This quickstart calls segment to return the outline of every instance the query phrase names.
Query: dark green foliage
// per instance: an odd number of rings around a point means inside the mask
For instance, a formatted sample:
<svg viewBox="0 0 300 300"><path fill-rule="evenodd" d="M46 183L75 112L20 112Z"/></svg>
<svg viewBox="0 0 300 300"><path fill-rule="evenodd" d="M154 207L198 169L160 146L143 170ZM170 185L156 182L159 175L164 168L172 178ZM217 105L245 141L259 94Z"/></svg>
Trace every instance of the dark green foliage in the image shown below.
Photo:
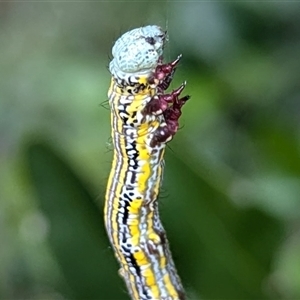
<svg viewBox="0 0 300 300"><path fill-rule="evenodd" d="M65 278L72 292L69 297L73 299L120 299L125 296L122 287L122 283L116 272L116 263L113 257L113 252L109 247L104 227L102 211L95 203L93 199L83 184L66 163L50 147L45 144L34 144L29 147L27 152L30 169L34 184L38 192L39 206L50 224L49 244L55 256ZM112 281L117 286L113 288Z"/></svg>
<svg viewBox="0 0 300 300"><path fill-rule="evenodd" d="M261 283L270 271L272 256L281 238L280 226L274 219L254 209L242 210L237 209L222 195L195 174L173 155L167 161L166 186L169 196L165 199L160 199L162 215L170 240L179 270L186 285L206 298L230 299L234 298L245 299L265 299ZM102 213L84 186L63 160L58 157L48 145L34 144L28 148L28 156L32 177L38 192L40 207L50 223L49 243L65 278L72 291L71 297L78 299L117 299L126 298L122 290L122 283L116 273L116 266L112 252L108 248L108 244L102 221Z"/></svg>
<svg viewBox="0 0 300 300"><path fill-rule="evenodd" d="M166 178L166 186L171 195L166 199L162 199L162 216L166 223L174 252L178 262L179 271L182 275L187 285L197 289L199 294L206 299L266 299L262 286L262 282L269 272L273 254L277 248L282 236L282 229L279 222L273 218L255 209L238 209L230 203L226 197L193 172L177 158L172 155L167 159Z"/></svg>

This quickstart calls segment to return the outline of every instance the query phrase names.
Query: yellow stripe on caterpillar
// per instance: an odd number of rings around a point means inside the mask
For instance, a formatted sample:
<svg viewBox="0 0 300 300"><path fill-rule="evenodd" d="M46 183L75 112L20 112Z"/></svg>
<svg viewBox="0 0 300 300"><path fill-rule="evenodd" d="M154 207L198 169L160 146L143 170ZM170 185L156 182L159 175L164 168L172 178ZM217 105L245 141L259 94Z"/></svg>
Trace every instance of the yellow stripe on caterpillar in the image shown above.
<svg viewBox="0 0 300 300"><path fill-rule="evenodd" d="M125 281L129 294L133 300L181 300L185 299L183 286L177 273L171 254L166 234L159 217L157 199L161 183L164 163L163 159L166 143L172 139L178 129L178 121L181 114L181 109L190 96L180 97L186 83L170 93L165 92L171 82L181 55L171 63L163 64L163 49L167 34L159 26L146 26L129 31L121 36L116 42L112 50L113 58L109 66L112 77L108 94L111 111L111 134L114 147L113 161L106 192L104 213L106 230L116 256L121 266L119 273Z"/></svg>

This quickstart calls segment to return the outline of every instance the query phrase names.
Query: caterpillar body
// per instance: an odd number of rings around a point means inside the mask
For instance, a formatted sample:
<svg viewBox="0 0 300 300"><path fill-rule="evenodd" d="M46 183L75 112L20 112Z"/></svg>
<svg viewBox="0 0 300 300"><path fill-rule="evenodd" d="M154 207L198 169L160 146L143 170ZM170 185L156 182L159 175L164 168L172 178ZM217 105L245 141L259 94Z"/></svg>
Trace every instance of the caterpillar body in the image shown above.
<svg viewBox="0 0 300 300"><path fill-rule="evenodd" d="M161 183L164 161L163 159L166 143L170 141L178 129L178 120L181 114L181 109L190 96L179 97L186 83L170 93L165 92L171 82L175 70L181 56L172 62L163 64L163 48L167 38L166 32L157 26L147 26L134 29L122 35L115 43L112 50L113 58L109 66L112 77L108 94L111 113L111 132L114 148L113 161L106 192L104 214L107 233L121 267L119 273L124 279L131 298L135 300L143 300L156 299L166 300L185 299L184 290L173 261L165 231L159 217L157 199Z"/></svg>

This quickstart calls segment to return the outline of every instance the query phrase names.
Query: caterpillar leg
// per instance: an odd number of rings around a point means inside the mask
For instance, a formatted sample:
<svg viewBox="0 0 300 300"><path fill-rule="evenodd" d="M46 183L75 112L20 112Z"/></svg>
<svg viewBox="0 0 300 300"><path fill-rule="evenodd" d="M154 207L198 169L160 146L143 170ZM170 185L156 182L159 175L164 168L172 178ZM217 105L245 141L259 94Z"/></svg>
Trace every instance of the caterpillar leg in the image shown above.
<svg viewBox="0 0 300 300"><path fill-rule="evenodd" d="M156 72L155 72L158 79L163 76L163 79L158 86L162 91L165 91L169 86L172 80L177 66L179 62L182 57L181 53L173 62L166 64L160 65L156 68Z"/></svg>
<svg viewBox="0 0 300 300"><path fill-rule="evenodd" d="M152 114L157 115L161 114L167 110L169 106L169 104L174 104L172 103L178 102L178 98L181 93L185 87L186 83L185 81L180 87L168 94L160 94L154 97L153 98L147 105L144 110L145 115L146 114Z"/></svg>
<svg viewBox="0 0 300 300"><path fill-rule="evenodd" d="M181 53L175 60L169 63L165 64L158 64L155 71L153 75L152 81L158 80L159 82L158 86L159 90L159 92L162 92L166 90L169 86L172 80L177 66L182 56Z"/></svg>
<svg viewBox="0 0 300 300"><path fill-rule="evenodd" d="M182 106L186 103L186 101L190 99L190 95L189 97L188 95L181 98L175 97L173 104L166 109L163 113L163 115L165 119L165 123L163 124L155 131L154 136L152 140L151 145L156 145L159 143L165 143L170 141L173 137L177 131L179 126L179 119L182 113L181 110ZM180 87L182 91L185 86L185 83Z"/></svg>

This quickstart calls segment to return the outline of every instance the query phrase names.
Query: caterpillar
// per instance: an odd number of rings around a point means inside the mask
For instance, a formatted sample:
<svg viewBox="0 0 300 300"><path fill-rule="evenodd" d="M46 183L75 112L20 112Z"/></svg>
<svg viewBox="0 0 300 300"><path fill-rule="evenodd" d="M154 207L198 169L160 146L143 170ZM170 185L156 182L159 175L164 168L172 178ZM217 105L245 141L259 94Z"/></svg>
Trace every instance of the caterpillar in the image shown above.
<svg viewBox="0 0 300 300"><path fill-rule="evenodd" d="M186 82L170 93L166 93L182 55L170 63L163 64L163 50L168 34L158 26L151 25L134 29L122 35L115 43L112 49L113 58L108 66L112 76L108 96L111 113L111 133L114 149L112 166L107 185L104 211L105 225L110 242L121 267L118 273L123 277L132 300L141 300L158 299L167 300L185 300L185 293L173 261L165 231L159 217L157 200L162 179L165 147L178 130L178 123L182 107L190 97L189 96L179 97L186 84Z"/></svg>

